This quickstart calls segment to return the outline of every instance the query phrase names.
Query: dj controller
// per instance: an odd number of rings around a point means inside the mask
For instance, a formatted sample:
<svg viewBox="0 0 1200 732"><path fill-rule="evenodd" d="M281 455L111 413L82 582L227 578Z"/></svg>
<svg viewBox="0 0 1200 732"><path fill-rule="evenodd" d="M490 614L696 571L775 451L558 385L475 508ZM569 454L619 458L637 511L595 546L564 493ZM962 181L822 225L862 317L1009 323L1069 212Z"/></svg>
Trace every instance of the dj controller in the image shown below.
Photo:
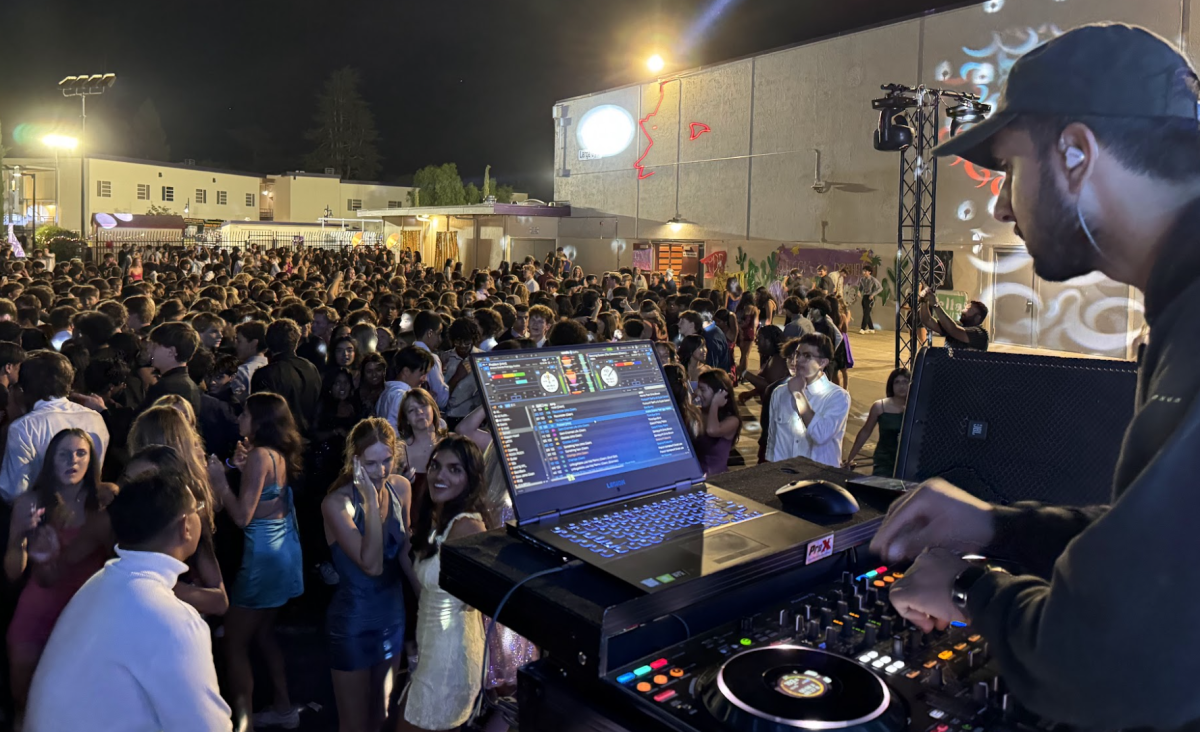
<svg viewBox="0 0 1200 732"><path fill-rule="evenodd" d="M680 732L760 732L802 729L816 730L849 729L876 732L990 732L1054 729L1016 706L990 661L988 643L969 627L954 627L927 635L898 616L888 601L889 588L904 574L881 566L857 576L845 571L840 579L749 616L715 628L608 673L604 679L637 708Z"/></svg>

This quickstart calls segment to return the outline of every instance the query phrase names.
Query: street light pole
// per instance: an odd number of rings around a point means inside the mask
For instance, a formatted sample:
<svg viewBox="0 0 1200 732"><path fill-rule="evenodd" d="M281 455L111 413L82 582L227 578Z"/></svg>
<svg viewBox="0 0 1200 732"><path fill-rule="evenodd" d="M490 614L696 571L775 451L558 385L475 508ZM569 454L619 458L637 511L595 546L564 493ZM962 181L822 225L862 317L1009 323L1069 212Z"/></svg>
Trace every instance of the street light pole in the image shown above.
<svg viewBox="0 0 1200 732"><path fill-rule="evenodd" d="M81 133L86 129L86 96L100 95L112 87L116 79L116 75L112 73L64 77L58 85L65 97L78 96L81 100ZM82 150L80 156L80 184L81 188L80 237L86 237L87 191L86 160Z"/></svg>

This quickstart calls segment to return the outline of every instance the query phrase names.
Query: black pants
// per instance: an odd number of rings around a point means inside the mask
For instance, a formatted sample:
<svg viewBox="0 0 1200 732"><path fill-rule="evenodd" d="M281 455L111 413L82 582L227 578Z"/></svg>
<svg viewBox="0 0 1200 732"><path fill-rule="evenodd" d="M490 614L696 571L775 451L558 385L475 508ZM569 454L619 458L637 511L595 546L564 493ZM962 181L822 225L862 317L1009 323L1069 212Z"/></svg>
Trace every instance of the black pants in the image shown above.
<svg viewBox="0 0 1200 732"><path fill-rule="evenodd" d="M874 325L872 317L872 312L874 301L874 296L864 296L862 299L862 304L863 316L860 328L864 330L874 330Z"/></svg>

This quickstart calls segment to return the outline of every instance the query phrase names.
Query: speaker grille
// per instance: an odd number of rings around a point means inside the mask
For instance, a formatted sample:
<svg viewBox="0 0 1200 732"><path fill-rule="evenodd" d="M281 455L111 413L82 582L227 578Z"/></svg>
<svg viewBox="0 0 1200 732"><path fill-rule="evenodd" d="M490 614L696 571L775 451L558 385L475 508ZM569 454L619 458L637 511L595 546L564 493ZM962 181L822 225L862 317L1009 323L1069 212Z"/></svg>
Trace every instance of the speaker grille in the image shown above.
<svg viewBox="0 0 1200 732"><path fill-rule="evenodd" d="M902 434L896 477L917 481L939 476L989 502L1005 504L1025 500L1072 506L1109 502L1113 476L1123 437L1134 411L1137 379L1136 364L1130 362L940 349L923 350L918 362Z"/></svg>

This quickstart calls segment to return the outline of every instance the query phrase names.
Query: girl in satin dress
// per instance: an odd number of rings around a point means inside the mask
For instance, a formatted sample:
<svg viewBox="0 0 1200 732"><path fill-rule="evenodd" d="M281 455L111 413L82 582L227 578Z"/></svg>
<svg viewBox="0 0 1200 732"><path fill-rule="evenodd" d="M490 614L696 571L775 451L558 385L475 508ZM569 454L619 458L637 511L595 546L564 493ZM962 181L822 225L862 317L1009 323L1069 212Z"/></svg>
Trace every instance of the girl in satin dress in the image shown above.
<svg viewBox="0 0 1200 732"><path fill-rule="evenodd" d="M441 544L448 539L457 539L485 531L487 482L483 455L472 439L452 433L438 442L430 459L427 474L428 497L415 521L413 541L417 577L421 584L416 634L419 658L411 677L404 714L407 730L457 730L471 718L482 684L484 656L484 626L481 614L441 588L439 582Z"/></svg>

